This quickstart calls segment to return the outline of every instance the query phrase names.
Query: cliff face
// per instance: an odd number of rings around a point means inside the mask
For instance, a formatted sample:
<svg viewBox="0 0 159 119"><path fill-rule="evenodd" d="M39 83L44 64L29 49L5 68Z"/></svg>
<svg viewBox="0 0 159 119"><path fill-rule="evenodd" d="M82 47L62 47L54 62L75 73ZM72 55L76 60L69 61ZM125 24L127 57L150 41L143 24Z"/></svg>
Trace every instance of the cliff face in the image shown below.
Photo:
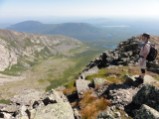
<svg viewBox="0 0 159 119"><path fill-rule="evenodd" d="M46 58L50 56L59 55L68 55L68 52L73 49L78 48L82 43L72 38L64 36L52 36L38 35L22 33L13 31L5 30L0 30L0 49L1 53L0 58L0 71L3 71L7 69L11 69L13 65L20 65L23 67L28 67L37 61L37 60Z"/></svg>

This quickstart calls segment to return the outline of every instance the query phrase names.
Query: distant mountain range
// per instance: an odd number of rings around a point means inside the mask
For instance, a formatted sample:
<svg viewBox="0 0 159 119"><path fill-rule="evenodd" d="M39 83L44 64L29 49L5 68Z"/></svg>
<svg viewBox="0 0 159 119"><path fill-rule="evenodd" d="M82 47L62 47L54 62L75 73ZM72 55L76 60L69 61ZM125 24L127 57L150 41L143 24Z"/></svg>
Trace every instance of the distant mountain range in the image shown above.
<svg viewBox="0 0 159 119"><path fill-rule="evenodd" d="M115 42L115 44L116 44L120 43L117 41L122 41L130 37L130 36L134 36L140 34L142 34L144 32L154 35L159 35L158 31L159 29L158 20L148 19L101 19L91 20L91 19L87 21L82 21L78 23L76 22L65 23L57 24L44 24L40 22L36 21L26 21L15 24L8 27L7 29L10 29L22 32L36 33L43 34L49 34L53 35L56 34L60 34L73 37L78 39L82 41L93 42L109 42L107 41Z"/></svg>
<svg viewBox="0 0 159 119"><path fill-rule="evenodd" d="M119 19L113 20L108 20L102 19L104 20L96 20L96 22L79 23L75 22L77 23L70 22L72 23L51 24L44 24L40 22L36 21L26 21L22 22L12 25L6 29L9 29L21 32L34 33L42 34L57 35L63 35L76 38L76 39L90 43L99 48L110 49L116 47L117 44L122 41L129 38L130 36L134 36L146 32L153 35L157 35L158 33L159 28L156 22L148 21L140 21L125 20L123 21Z"/></svg>
<svg viewBox="0 0 159 119"><path fill-rule="evenodd" d="M88 40L92 40L103 39L107 38L105 33L104 33L103 29L99 28L89 24L85 23L72 23L54 24L45 24L35 21L23 21L25 22L18 23L7 28L8 29L14 30L22 32L36 33L43 34L52 34L50 35L57 34L64 35L73 37L83 41Z"/></svg>

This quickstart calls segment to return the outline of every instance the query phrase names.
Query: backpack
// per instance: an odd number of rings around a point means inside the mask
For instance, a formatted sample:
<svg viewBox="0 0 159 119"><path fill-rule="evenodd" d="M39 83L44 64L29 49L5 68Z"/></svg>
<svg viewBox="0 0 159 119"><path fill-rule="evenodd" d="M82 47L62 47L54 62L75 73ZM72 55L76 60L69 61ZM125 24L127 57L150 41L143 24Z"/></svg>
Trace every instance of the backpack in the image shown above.
<svg viewBox="0 0 159 119"><path fill-rule="evenodd" d="M156 48L154 47L156 46L150 45L150 49L149 54L148 54L146 59L149 61L154 61L156 59L158 52Z"/></svg>

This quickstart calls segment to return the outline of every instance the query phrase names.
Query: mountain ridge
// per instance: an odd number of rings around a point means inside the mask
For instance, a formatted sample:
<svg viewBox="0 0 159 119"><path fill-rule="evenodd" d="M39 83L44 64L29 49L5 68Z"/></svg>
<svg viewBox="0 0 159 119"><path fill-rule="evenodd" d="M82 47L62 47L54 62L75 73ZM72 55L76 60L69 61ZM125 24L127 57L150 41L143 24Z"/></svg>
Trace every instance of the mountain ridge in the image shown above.
<svg viewBox="0 0 159 119"><path fill-rule="evenodd" d="M60 35L52 36L29 34L21 32L12 31L8 30L0 30L0 41L1 55L0 57L1 61L0 66L0 70L3 71L7 69L9 69L14 65L18 64L19 63L28 66L40 58L42 59L47 57L59 54L64 55L69 55L66 53L73 49L75 49L81 46L82 44L81 42L73 38ZM19 61L20 59L20 63Z"/></svg>
<svg viewBox="0 0 159 119"><path fill-rule="evenodd" d="M87 23L75 23L71 22L58 24L44 24L40 22L36 21L24 21L11 26L6 29L9 29L14 30L22 32L36 33L45 34L59 34L68 36L77 38L78 39L82 41L93 40L97 40L97 38L102 38L100 39L106 38L105 35L104 33L103 35L103 31L102 29Z"/></svg>

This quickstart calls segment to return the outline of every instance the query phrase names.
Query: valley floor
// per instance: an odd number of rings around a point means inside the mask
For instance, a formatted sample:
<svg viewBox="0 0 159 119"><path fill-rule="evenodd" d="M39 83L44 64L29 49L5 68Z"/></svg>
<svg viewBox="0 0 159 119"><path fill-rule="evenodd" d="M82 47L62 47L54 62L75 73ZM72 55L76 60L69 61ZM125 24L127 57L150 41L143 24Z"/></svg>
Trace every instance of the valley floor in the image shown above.
<svg viewBox="0 0 159 119"><path fill-rule="evenodd" d="M78 74L82 71L85 66L86 65L87 65L89 61L95 57L99 52L100 51L89 49L88 49L81 53L76 53L75 55L69 56L54 56L49 58L45 60L40 62L32 67L28 70L24 72L19 76L11 76L3 74L0 74L0 98L3 99L8 99L16 94L20 93L20 91L27 89L35 89L43 91L53 89L51 88L55 88L60 85L63 85L75 79Z"/></svg>

